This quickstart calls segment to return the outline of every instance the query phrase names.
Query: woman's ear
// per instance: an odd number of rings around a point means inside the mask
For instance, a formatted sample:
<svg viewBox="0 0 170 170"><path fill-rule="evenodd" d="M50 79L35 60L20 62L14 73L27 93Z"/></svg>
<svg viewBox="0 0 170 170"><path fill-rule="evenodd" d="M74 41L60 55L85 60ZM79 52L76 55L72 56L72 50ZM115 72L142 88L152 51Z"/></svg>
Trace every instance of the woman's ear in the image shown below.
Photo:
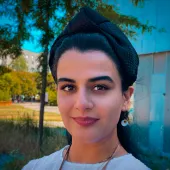
<svg viewBox="0 0 170 170"><path fill-rule="evenodd" d="M123 94L123 98L124 102L123 104L122 111L128 111L130 103L130 100L132 95L134 91L134 87L133 86L129 86L127 92L126 90Z"/></svg>

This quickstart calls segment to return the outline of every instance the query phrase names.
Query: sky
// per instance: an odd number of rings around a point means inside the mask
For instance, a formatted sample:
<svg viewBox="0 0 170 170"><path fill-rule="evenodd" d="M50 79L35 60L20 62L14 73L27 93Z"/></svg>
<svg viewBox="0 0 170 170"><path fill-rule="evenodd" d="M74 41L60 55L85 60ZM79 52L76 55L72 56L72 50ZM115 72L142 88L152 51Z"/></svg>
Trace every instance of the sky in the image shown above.
<svg viewBox="0 0 170 170"><path fill-rule="evenodd" d="M165 29L165 32L161 33L156 30L155 30L151 33L146 33L142 34L140 31L136 30L138 34L137 39L137 40L130 40L133 45L138 53L138 54L142 54L158 52L165 51L170 51L170 9L169 11L170 4L170 0L145 0L145 2L142 8L140 7L134 7L130 0L117 0L116 4L119 9L120 13L136 17L143 23L144 23L148 20L150 24L157 27L158 29L163 28ZM42 51L42 49L38 43L38 39L41 35L41 31L32 30L30 29L32 35L36 38L33 39L35 40L25 41L22 48L33 52L37 52L37 53ZM1 19L1 24L8 23L9 21L4 18ZM115 1L113 0L107 0L111 5Z"/></svg>

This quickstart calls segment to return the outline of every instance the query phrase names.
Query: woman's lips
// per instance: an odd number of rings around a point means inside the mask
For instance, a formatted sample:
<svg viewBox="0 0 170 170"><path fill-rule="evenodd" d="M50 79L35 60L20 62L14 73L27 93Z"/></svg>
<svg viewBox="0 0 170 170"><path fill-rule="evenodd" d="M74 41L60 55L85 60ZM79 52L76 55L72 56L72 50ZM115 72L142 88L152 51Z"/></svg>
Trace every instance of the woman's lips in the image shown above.
<svg viewBox="0 0 170 170"><path fill-rule="evenodd" d="M75 120L75 122L82 126L88 126L92 125L98 121L100 119L89 117L73 117L73 120Z"/></svg>

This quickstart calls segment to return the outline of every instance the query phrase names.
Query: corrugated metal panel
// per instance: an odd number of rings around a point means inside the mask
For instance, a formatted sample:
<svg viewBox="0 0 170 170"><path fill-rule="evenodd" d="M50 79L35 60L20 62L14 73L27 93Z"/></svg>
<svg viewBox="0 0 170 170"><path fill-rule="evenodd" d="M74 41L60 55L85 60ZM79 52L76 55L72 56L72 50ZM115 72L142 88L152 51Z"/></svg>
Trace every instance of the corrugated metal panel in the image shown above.
<svg viewBox="0 0 170 170"><path fill-rule="evenodd" d="M153 59L154 63L154 68L153 72L154 70L153 74L163 74L161 73L165 74L166 72L166 55L165 57L166 53L157 53L155 54L154 55L154 61Z"/></svg>
<svg viewBox="0 0 170 170"><path fill-rule="evenodd" d="M167 65L166 74L167 72L166 77L166 86L165 101L165 107L164 122L164 146L163 148L164 152L169 153L170 153L170 52L168 53L167 54Z"/></svg>
<svg viewBox="0 0 170 170"><path fill-rule="evenodd" d="M141 146L148 146L149 142L149 131L150 113L150 108L151 104L150 101L150 97L151 91L150 93L151 83L151 78L153 71L153 56L151 55L148 56L140 57L140 64L138 74L138 78L137 82L135 86L134 104L135 106L134 121L135 125L136 123L138 128L135 132L135 139L138 144L139 142Z"/></svg>
<svg viewBox="0 0 170 170"><path fill-rule="evenodd" d="M164 116L164 107L165 102L164 95L163 95L165 92L165 74L154 74L152 75L151 94L151 104L150 117L149 140L150 144L150 148L155 149L161 151L163 150L163 130L164 120L163 122Z"/></svg>
<svg viewBox="0 0 170 170"><path fill-rule="evenodd" d="M165 53L158 53L151 55L146 55L140 56L140 63L137 83L136 83L135 87L134 104L135 108L134 117L134 122L137 128L134 133L135 141L141 144L138 146L148 146L149 151L151 149L155 150L160 151L160 154L165 154L170 155L170 52ZM139 130L141 132L138 134Z"/></svg>

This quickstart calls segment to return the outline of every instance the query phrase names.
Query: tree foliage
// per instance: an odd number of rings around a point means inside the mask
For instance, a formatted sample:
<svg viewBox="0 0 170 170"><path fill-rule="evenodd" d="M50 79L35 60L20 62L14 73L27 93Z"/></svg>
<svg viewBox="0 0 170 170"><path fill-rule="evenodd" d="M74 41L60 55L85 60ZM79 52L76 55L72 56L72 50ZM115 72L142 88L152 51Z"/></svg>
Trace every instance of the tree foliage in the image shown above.
<svg viewBox="0 0 170 170"><path fill-rule="evenodd" d="M57 106L57 96L56 89L56 85L52 76L51 73L48 73L47 78L47 88L46 90L48 94L48 104L52 106ZM41 93L42 84L41 75L38 73L32 73L35 75L35 80L37 85L37 89L39 96Z"/></svg>
<svg viewBox="0 0 170 170"><path fill-rule="evenodd" d="M3 75L0 75L0 86L2 91L8 91L10 96L20 95L24 95L29 97L37 94L37 88L36 84L35 77L32 73L24 72L20 72L12 71L8 73L4 73Z"/></svg>
<svg viewBox="0 0 170 170"><path fill-rule="evenodd" d="M11 99L13 97L11 96L24 95L27 99L31 98L31 96L40 95L41 93L42 84L41 80L41 76L38 72L36 73L32 73L20 71L14 71L6 67L2 66L0 66L0 88L1 86L0 93L0 101L6 101ZM56 86L52 76L50 73L48 73L47 78L47 84L48 100L48 104L52 106L56 106L57 105L57 101Z"/></svg>
<svg viewBox="0 0 170 170"><path fill-rule="evenodd" d="M20 56L12 60L12 61L9 66L14 70L17 71L28 71L28 67L27 62L23 55L20 55Z"/></svg>
<svg viewBox="0 0 170 170"><path fill-rule="evenodd" d="M49 102L50 105L55 106L57 105L57 96L56 89L56 85L51 74L48 74L47 77L47 90L48 94Z"/></svg>
<svg viewBox="0 0 170 170"><path fill-rule="evenodd" d="M0 101L10 101L11 97L9 93L9 91L6 91L0 90Z"/></svg>
<svg viewBox="0 0 170 170"><path fill-rule="evenodd" d="M4 66L0 66L0 76L6 73L8 73L12 71L11 69Z"/></svg>
<svg viewBox="0 0 170 170"><path fill-rule="evenodd" d="M28 18L28 14L26 11L23 6L23 1L17 0L1 0L0 3L0 17L3 17L9 21L7 24L4 24L0 26L0 56L1 58L5 58L9 54L11 58L15 58L22 54L22 48L21 48L24 41L24 40L28 40L30 36L29 31L29 26L26 21L27 16Z"/></svg>

